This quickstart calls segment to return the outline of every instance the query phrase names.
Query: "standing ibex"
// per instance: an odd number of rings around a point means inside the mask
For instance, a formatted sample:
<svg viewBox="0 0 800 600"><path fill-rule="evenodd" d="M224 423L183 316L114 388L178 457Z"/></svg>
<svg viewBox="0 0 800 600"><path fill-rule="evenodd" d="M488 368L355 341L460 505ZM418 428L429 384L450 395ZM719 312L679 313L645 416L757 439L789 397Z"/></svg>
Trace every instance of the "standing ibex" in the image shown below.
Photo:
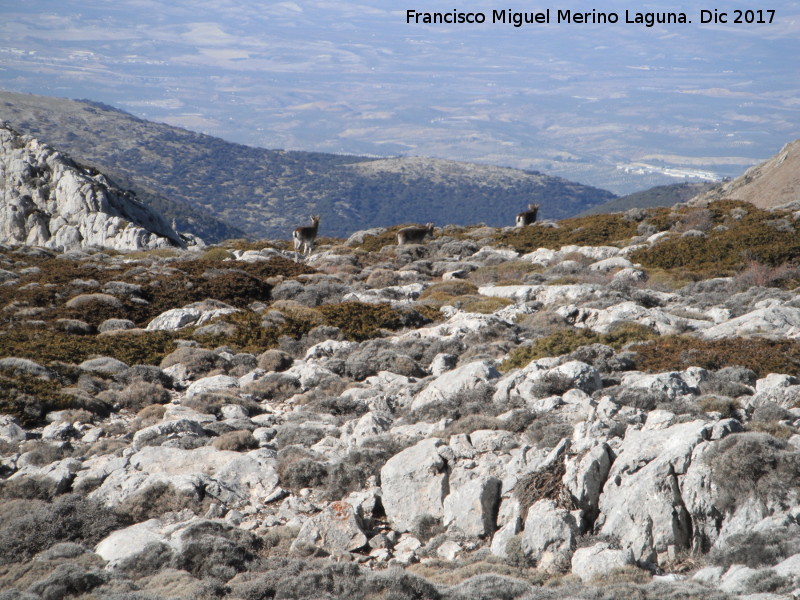
<svg viewBox="0 0 800 600"><path fill-rule="evenodd" d="M434 227L434 223L428 223L425 227L412 226L401 229L397 232L397 245L403 245L409 243L421 243L428 235L433 236Z"/></svg>
<svg viewBox="0 0 800 600"><path fill-rule="evenodd" d="M312 225L298 227L294 229L292 235L294 242L295 251L305 254L305 252L301 252L301 249L306 249L309 256L313 250L315 240L317 236L320 218L317 214L311 217Z"/></svg>
<svg viewBox="0 0 800 600"><path fill-rule="evenodd" d="M516 227L523 227L530 224L536 222L538 210L540 206L539 204L529 204L529 210L519 213L516 217Z"/></svg>

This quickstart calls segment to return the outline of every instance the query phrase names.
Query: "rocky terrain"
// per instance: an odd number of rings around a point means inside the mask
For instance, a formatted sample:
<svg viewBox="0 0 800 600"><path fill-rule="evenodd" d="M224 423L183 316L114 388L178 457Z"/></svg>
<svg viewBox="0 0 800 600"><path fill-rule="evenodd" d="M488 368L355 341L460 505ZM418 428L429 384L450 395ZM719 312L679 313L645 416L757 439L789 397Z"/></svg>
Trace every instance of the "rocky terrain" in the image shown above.
<svg viewBox="0 0 800 600"><path fill-rule="evenodd" d="M72 250L88 246L133 250L175 247L184 247L187 243L156 212L137 201L131 193L118 188L100 173L79 165L35 138L20 135L6 124L0 123L0 243L23 244L61 250Z"/></svg>
<svg viewBox="0 0 800 600"><path fill-rule="evenodd" d="M701 206L721 198L746 201L762 208L771 208L800 201L800 143L799 139L785 145L777 154L766 161L749 169L742 175L699 195L690 202L694 205Z"/></svg>
<svg viewBox="0 0 800 600"><path fill-rule="evenodd" d="M163 598L539 599L552 598L790 598L800 596L800 276L800 210L768 210L725 200L702 207L661 208L540 223L522 229L446 226L424 245L396 246L393 228L365 230L321 245L304 261L282 240L131 252L85 248L62 253L26 245L0 248L0 598L158 599Z"/></svg>

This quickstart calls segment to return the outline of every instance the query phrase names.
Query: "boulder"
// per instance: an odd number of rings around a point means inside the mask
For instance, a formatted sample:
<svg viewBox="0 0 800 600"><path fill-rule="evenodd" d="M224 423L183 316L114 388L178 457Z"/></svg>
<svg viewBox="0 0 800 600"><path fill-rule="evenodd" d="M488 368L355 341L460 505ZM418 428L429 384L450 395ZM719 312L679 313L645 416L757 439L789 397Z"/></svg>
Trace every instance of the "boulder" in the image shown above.
<svg viewBox="0 0 800 600"><path fill-rule="evenodd" d="M704 330L701 335L706 339L713 340L734 337L758 336L793 339L800 336L800 308L778 305L760 308L743 315L715 325Z"/></svg>
<svg viewBox="0 0 800 600"><path fill-rule="evenodd" d="M443 504L443 522L445 526L452 526L468 537L483 537L491 535L496 529L496 516L500 498L500 480L494 477L484 476L473 479L450 491Z"/></svg>
<svg viewBox="0 0 800 600"><path fill-rule="evenodd" d="M537 568L546 571L563 571L569 568L572 555L579 532L574 516L569 511L557 507L556 503L551 500L539 500L529 508L522 534L521 546L524 553L527 557L536 563Z"/></svg>
<svg viewBox="0 0 800 600"><path fill-rule="evenodd" d="M442 519L444 513L444 499L448 492L447 461L442 457L441 448L446 447L443 441L437 438L428 438L397 454L387 461L381 470L382 499L387 518L395 531L410 531L416 518L427 515Z"/></svg>
<svg viewBox="0 0 800 600"><path fill-rule="evenodd" d="M601 542L592 546L576 550L572 557L571 562L572 573L580 577L582 581L587 582L598 576L606 575L617 569L634 564L633 556L630 549L625 550L612 548L610 544Z"/></svg>
<svg viewBox="0 0 800 600"><path fill-rule="evenodd" d="M481 385L498 378L500 374L491 362L485 361L476 361L444 373L435 379L414 398L411 408L415 410L433 403L446 401L461 392L474 389Z"/></svg>
<svg viewBox="0 0 800 600"><path fill-rule="evenodd" d="M303 545L310 545L315 546L330 554L335 554L339 552L351 552L359 549L367 544L368 539L362 528L361 521L352 505L343 501L337 501L330 504L321 512L304 523L290 549L295 550Z"/></svg>

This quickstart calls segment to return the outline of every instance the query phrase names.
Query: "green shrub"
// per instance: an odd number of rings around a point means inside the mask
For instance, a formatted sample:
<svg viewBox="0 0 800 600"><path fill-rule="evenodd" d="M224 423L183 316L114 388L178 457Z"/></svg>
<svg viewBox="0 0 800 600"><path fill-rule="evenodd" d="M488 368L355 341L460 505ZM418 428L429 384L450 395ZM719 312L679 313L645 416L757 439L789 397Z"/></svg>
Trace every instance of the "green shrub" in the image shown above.
<svg viewBox="0 0 800 600"><path fill-rule="evenodd" d="M547 357L556 357L572 353L580 347L597 343L609 346L617 350L633 342L653 339L657 338L657 334L650 328L636 323L625 322L618 324L605 334L598 334L588 329L575 328L565 329L558 329L549 335L536 339L530 346L521 346L514 349L498 368L502 372L507 372L516 368L523 368L532 361Z"/></svg>
<svg viewBox="0 0 800 600"><path fill-rule="evenodd" d="M502 233L495 238L496 243L507 245L520 252L530 252L539 248L548 248L557 250L566 245L598 246L603 245L615 245L624 242L637 235L638 223L625 219L622 213L615 213L559 220L558 227L548 227L537 225L514 229Z"/></svg>
<svg viewBox="0 0 800 600"><path fill-rule="evenodd" d="M800 371L800 343L792 340L773 340L761 338L730 338L722 340L703 340L695 337L674 335L660 337L647 343L634 345L629 349L636 352L635 362L637 369L650 372L660 372L685 369L695 365L712 371L731 366L742 366L752 370L760 379L771 373L795 373Z"/></svg>
<svg viewBox="0 0 800 600"><path fill-rule="evenodd" d="M773 223L783 214L766 211L746 202L730 201L718 201L708 206L713 224L725 226L720 228L715 227L706 233L706 237L677 237L661 241L652 247L639 250L631 254L630 260L642 264L645 268L684 269L705 278L735 274L752 261L771 267L788 264L796 264L800 257L800 240L793 228L778 228Z"/></svg>
<svg viewBox="0 0 800 600"><path fill-rule="evenodd" d="M40 423L46 413L55 410L62 410L74 407L73 398L60 392L61 387L58 382L11 371L0 371L0 414L8 414L18 419L22 426L30 427Z"/></svg>

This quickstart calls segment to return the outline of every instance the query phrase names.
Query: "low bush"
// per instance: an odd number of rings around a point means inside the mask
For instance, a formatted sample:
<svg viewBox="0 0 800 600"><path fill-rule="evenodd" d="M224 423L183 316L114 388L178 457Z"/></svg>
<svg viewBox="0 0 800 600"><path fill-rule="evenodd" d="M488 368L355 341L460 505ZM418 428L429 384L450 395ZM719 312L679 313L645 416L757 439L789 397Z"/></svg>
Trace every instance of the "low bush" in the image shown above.
<svg viewBox="0 0 800 600"><path fill-rule="evenodd" d="M112 531L126 525L130 522L129 518L107 508L100 503L74 495L68 495L59 498L51 503L39 503L31 505L25 515L4 523L0 532L0 564L28 561L36 554L58 543L67 542L76 542L88 546L93 546Z"/></svg>
<svg viewBox="0 0 800 600"><path fill-rule="evenodd" d="M41 423L45 414L50 411L68 409L75 406L72 396L62 393L60 384L56 381L41 378L23 373L15 373L11 371L0 371L0 414L15 416L23 427L30 427Z"/></svg>
<svg viewBox="0 0 800 600"><path fill-rule="evenodd" d="M174 339L178 336L171 332L153 331L133 333L122 333L111 336L77 336L57 331L20 327L3 333L4 350L8 355L31 359L45 365L55 362L78 364L94 356L107 356L115 358L127 364L141 364L158 365L164 357L175 349Z"/></svg>
<svg viewBox="0 0 800 600"><path fill-rule="evenodd" d="M284 487L295 491L305 488L318 488L326 482L328 474L328 469L326 464L322 462L311 452L295 446L291 446L279 450L277 460L277 471L280 483Z"/></svg>
<svg viewBox="0 0 800 600"><path fill-rule="evenodd" d="M500 233L495 239L495 243L507 245L520 252L530 252L540 248L548 248L557 250L566 245L575 245L592 246L613 245L624 242L637 235L638 223L625 219L621 213L572 218L560 220L557 227L548 227L537 225L514 229ZM654 209L656 213L664 209Z"/></svg>
<svg viewBox="0 0 800 600"><path fill-rule="evenodd" d="M115 394L116 400L122 408L137 412L150 405L161 405L169 403L171 399L170 393L159 384L139 380L132 383Z"/></svg>
<svg viewBox="0 0 800 600"><path fill-rule="evenodd" d="M212 444L217 450L226 451L233 451L240 452L258 448L258 442L250 431L242 430L237 430L224 433L213 440Z"/></svg>
<svg viewBox="0 0 800 600"><path fill-rule="evenodd" d="M730 338L722 340L704 340L696 337L675 335L661 337L646 343L633 345L629 348L636 353L635 360L636 367L640 370L650 372L661 372L675 370L683 370L691 366L698 366L710 370L715 370L733 366L741 366L752 371L760 379L771 373L794 373L800 371L800 343L793 340L775 340L760 338Z"/></svg>
<svg viewBox="0 0 800 600"><path fill-rule="evenodd" d="M201 579L213 578L224 582L229 580L238 573L246 570L257 560L257 553L260 545L258 540L254 534L220 522L201 521L191 526L183 533L180 550L175 554L172 564L175 568L184 570Z"/></svg>
<svg viewBox="0 0 800 600"><path fill-rule="evenodd" d="M600 344L619 350L631 343L659 338L651 328L630 322L622 322L605 334L598 334L588 329L573 328L567 329L558 329L549 335L535 340L528 346L521 346L512 351L507 358L499 367L500 371L507 372L515 368L522 368L532 361L542 358L560 356L574 352L583 345Z"/></svg>
<svg viewBox="0 0 800 600"><path fill-rule="evenodd" d="M726 537L725 543L712 549L708 556L708 562L726 569L735 564L742 564L752 568L759 568L774 565L791 556L800 553L800 527L795 525L784 528L772 530L766 532L748 531Z"/></svg>
<svg viewBox="0 0 800 600"><path fill-rule="evenodd" d="M786 264L794 265L800 258L800 243L794 230L790 228L776 228L772 223L781 213L770 213L749 203L728 200L711 203L708 208L714 224L725 225L721 228L715 227L702 237L676 237L664 240L654 246L633 252L629 258L634 262L642 264L645 268L684 269L701 278L732 275L740 271L743 260L750 260L769 267L775 267ZM693 210L686 208L682 212Z"/></svg>
<svg viewBox="0 0 800 600"><path fill-rule="evenodd" d="M731 512L749 498L753 497L765 503L771 500L781 500L800 491L800 451L787 446L786 442L767 434L752 432L727 436L714 445L709 460L718 494L715 504L722 511Z"/></svg>
<svg viewBox="0 0 800 600"><path fill-rule="evenodd" d="M148 486L129 497L115 507L114 512L118 515L122 515L136 523L159 517L168 512L178 512L185 509L189 509L196 514L205 514L212 502L212 498L201 498L192 494L183 493L167 483L160 482Z"/></svg>

